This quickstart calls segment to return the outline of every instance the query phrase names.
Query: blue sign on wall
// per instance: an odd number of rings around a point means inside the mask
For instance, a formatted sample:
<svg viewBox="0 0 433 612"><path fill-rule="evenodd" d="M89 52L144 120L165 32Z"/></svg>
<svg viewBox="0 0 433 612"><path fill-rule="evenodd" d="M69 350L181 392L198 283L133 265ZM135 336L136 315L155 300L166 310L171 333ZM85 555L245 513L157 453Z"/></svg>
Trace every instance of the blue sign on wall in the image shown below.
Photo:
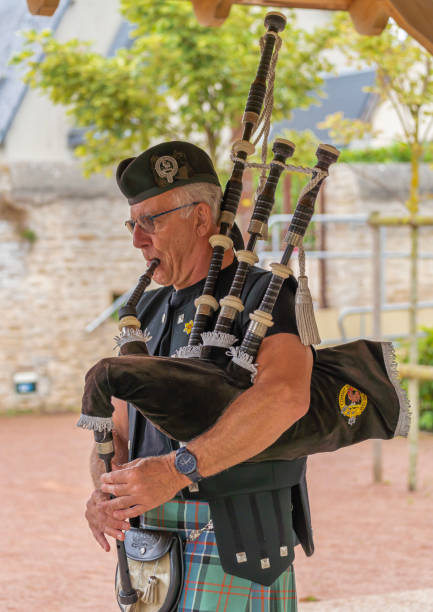
<svg viewBox="0 0 433 612"><path fill-rule="evenodd" d="M15 388L17 393L22 394L24 394L36 392L37 388L37 386L36 382L19 382L21 383L16 383Z"/></svg>
<svg viewBox="0 0 433 612"><path fill-rule="evenodd" d="M37 392L37 374L34 372L28 372L19 372L14 375L14 380L15 390L17 394L29 394Z"/></svg>

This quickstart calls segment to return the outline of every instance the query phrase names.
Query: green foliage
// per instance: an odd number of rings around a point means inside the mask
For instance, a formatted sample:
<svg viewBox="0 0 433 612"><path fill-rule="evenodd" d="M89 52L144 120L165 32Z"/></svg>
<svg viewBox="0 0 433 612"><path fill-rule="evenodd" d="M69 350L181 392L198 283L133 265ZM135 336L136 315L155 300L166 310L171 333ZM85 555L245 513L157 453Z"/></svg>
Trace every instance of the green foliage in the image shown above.
<svg viewBox="0 0 433 612"><path fill-rule="evenodd" d="M370 123L357 119L347 119L341 111L327 116L325 120L319 123L318 126L321 129L327 129L333 141L341 145L349 145L355 140L362 140L368 136L377 136L378 132L377 130L375 131Z"/></svg>
<svg viewBox="0 0 433 612"><path fill-rule="evenodd" d="M35 231L27 227L21 229L19 233L20 237L31 244L33 244L37 241L38 237Z"/></svg>
<svg viewBox="0 0 433 612"><path fill-rule="evenodd" d="M430 116L426 106L433 102L433 59L428 51L422 47L410 36L391 21L380 36L362 36L354 32L353 25L346 13L340 13L335 16L333 42L347 58L348 63L360 69L371 67L375 69L377 77L374 86L365 89L376 94L381 100L390 102L396 108L397 104L408 111L408 116L401 117L409 130L413 128L410 118L414 121L416 116L421 109Z"/></svg>
<svg viewBox="0 0 433 612"><path fill-rule="evenodd" d="M426 410L421 413L419 421L419 426L420 430L429 431L433 432L433 410Z"/></svg>
<svg viewBox="0 0 433 612"><path fill-rule="evenodd" d="M420 429L428 431L433 431L433 381L420 381L419 389L420 405L420 414L419 425ZM426 335L418 340L418 351L419 353L418 364L433 366L433 328L424 327L422 330ZM409 360L409 348L407 343L404 343L401 348L401 351L399 356L400 360L407 363ZM403 386L407 391L407 383L405 380Z"/></svg>
<svg viewBox="0 0 433 612"><path fill-rule="evenodd" d="M409 147L404 143L394 143L387 147L356 149L342 149L340 156L339 161L347 163L379 163L402 162L410 162L411 158L411 152ZM430 143L426 143L423 149L422 161L427 162L433 162L433 153L431 149Z"/></svg>
<svg viewBox="0 0 433 612"><path fill-rule="evenodd" d="M389 104L395 112L401 128L401 138L408 154L405 160L412 160L415 155L422 155L421 143L429 140L433 126L433 60L430 54L394 23L390 22L381 35L377 37L362 36L355 33L351 22L346 14L339 13L334 17L333 26L332 43L345 55L347 63L359 69L374 68L376 72L376 82L364 90L375 94L381 101ZM340 112L328 117L321 127L327 127L336 139L347 145L355 139L362 139L372 132L371 124L365 122L346 119Z"/></svg>
<svg viewBox="0 0 433 612"><path fill-rule="evenodd" d="M230 16L220 28L205 28L198 23L190 3L169 0L161 3L148 0L122 0L121 9L124 17L135 26L131 48L118 51L114 57L108 58L92 51L89 44L74 39L62 44L55 40L49 32L27 32L25 49L12 60L27 67L25 78L28 84L47 93L53 102L66 106L75 124L86 129L85 143L76 149L76 154L83 158L85 171L89 173L106 169L121 158L137 154L155 140L193 138L206 147L216 162L220 152L223 128L238 129L250 85L257 70L259 55L258 40L264 31L263 20L266 9L233 5ZM288 11L288 24L283 34L284 43L281 50L276 85L274 119L290 116L292 108L309 105L313 98L313 93L322 83L319 73L330 66L321 57L321 49L327 46L327 32L323 30L308 34L296 28L293 15ZM43 59L38 62L35 57L42 51Z"/></svg>
<svg viewBox="0 0 433 612"><path fill-rule="evenodd" d="M401 129L400 139L407 145L410 151L411 175L410 196L406 206L411 214L417 214L419 206L419 164L423 155L422 143L427 142L431 136L433 125L433 59L429 53L392 21L387 26L380 36L369 37L356 34L347 14L339 13L334 17L333 26L332 43L344 54L349 64L360 69L371 67L376 70L376 79L374 84L364 89L375 94L379 100L388 104L394 111ZM340 133L340 142L347 143L354 139L362 139L372 131L371 124L364 122L347 120L341 113L328 117L325 122L335 136Z"/></svg>
<svg viewBox="0 0 433 612"><path fill-rule="evenodd" d="M431 431L433 431L433 381L422 381L420 384L420 408L421 412L420 419L420 429ZM423 330L427 335L419 340L419 363L432 366L433 364L433 328L423 328Z"/></svg>

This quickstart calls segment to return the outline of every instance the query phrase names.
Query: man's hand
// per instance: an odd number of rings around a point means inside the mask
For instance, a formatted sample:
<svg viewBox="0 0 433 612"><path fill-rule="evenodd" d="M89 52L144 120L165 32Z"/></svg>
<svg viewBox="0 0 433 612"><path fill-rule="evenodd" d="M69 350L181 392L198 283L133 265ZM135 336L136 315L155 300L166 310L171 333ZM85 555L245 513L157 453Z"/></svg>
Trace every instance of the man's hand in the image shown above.
<svg viewBox="0 0 433 612"><path fill-rule="evenodd" d="M140 458L125 464L115 471L101 475L101 490L106 494L114 495L115 499L105 501L101 503L101 508L114 519L120 521L137 516L170 500L181 489L191 483L189 479L177 472L174 466L174 452L170 454L156 457Z"/></svg>
<svg viewBox="0 0 433 612"><path fill-rule="evenodd" d="M99 490L95 490L92 494L87 503L85 516L87 520L94 537L100 545L106 552L110 552L110 545L104 534L120 540L124 540L124 535L122 530L128 530L130 526L128 522L116 519L107 512L101 504L109 499L109 495Z"/></svg>

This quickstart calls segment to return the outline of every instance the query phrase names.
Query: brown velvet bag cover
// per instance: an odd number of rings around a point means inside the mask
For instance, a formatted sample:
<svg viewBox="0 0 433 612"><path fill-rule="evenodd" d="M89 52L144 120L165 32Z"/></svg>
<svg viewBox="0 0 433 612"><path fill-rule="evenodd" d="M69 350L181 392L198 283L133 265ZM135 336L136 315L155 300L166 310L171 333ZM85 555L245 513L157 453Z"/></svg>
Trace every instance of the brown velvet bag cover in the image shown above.
<svg viewBox="0 0 433 612"><path fill-rule="evenodd" d="M407 435L409 418L407 402L399 386L391 344L360 340L349 344L318 350L312 374L310 407L308 413L287 431L272 445L249 461L288 460L320 452L327 452L368 439L387 439L397 435ZM237 387L222 368L203 360L129 355L102 359L87 373L83 402L84 427L92 428L92 417L110 418L113 410L110 398L114 396L130 402L160 430L175 439L186 442L211 427L225 409L244 389ZM272 419L272 404L266 409Z"/></svg>

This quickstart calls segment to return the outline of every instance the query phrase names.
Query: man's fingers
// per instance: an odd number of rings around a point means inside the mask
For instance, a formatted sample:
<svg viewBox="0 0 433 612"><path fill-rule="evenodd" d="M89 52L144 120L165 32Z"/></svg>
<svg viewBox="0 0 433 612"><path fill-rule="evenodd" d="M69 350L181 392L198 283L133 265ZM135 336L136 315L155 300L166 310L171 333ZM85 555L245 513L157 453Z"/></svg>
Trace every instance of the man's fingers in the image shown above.
<svg viewBox="0 0 433 612"><path fill-rule="evenodd" d="M101 490L105 493L111 494L116 497L121 497L127 495L130 490L130 485L126 484L115 484L103 483L101 486Z"/></svg>
<svg viewBox="0 0 433 612"><path fill-rule="evenodd" d="M114 471L108 472L103 473L100 478L101 484L124 484L128 482L132 474L129 468L120 467ZM102 487L101 485L101 490L103 490Z"/></svg>
<svg viewBox="0 0 433 612"><path fill-rule="evenodd" d="M120 520L124 520L138 516L144 513L148 508L142 505L136 505L122 510L118 510L113 513L114 517Z"/></svg>
<svg viewBox="0 0 433 612"><path fill-rule="evenodd" d="M129 507L135 504L135 500L133 496L120 496L122 497L117 497L108 501L102 502L100 505L103 510L109 514L113 514L114 510L121 510ZM120 517L114 517L118 519ZM124 520L122 517L120 520Z"/></svg>
<svg viewBox="0 0 433 612"><path fill-rule="evenodd" d="M103 533L95 529L91 529L94 537L99 544L106 552L110 552L110 546L108 541L105 537Z"/></svg>
<svg viewBox="0 0 433 612"><path fill-rule="evenodd" d="M119 531L126 531L130 529L130 525L129 522L122 520L116 519L111 516L107 515L106 526L109 528ZM106 531L105 529L106 533L109 533Z"/></svg>
<svg viewBox="0 0 433 612"><path fill-rule="evenodd" d="M124 533L120 530L111 528L110 527L106 527L105 529L105 533L110 536L118 540L120 540L124 541L125 537Z"/></svg>

